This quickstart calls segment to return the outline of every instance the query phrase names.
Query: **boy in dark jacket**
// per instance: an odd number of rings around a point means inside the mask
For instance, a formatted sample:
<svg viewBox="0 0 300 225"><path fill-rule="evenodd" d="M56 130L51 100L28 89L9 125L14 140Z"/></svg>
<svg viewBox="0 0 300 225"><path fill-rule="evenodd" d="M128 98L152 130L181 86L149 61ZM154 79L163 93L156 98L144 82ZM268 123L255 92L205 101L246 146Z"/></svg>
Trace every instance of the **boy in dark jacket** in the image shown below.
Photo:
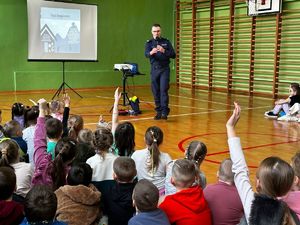
<svg viewBox="0 0 300 225"><path fill-rule="evenodd" d="M103 205L103 214L107 216L109 225L127 225L129 220L135 213L135 209L132 204L132 195L136 182L134 179L137 173L135 163L132 158L126 157L119 157L114 161L113 168L113 174L114 180L107 180L93 183L98 189L101 192L102 196L101 200Z"/></svg>

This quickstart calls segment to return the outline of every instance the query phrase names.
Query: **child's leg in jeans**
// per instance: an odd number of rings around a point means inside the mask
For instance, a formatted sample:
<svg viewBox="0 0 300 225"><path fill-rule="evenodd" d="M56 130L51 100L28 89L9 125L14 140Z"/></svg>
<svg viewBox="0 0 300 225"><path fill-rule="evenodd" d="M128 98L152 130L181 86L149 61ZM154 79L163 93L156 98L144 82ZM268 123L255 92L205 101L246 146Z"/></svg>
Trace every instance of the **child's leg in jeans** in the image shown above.
<svg viewBox="0 0 300 225"><path fill-rule="evenodd" d="M290 106L289 108L289 103L284 103L282 106L283 109L286 115L289 115L289 110Z"/></svg>
<svg viewBox="0 0 300 225"><path fill-rule="evenodd" d="M272 110L273 114L277 115L283 107L283 105L275 105L274 109Z"/></svg>

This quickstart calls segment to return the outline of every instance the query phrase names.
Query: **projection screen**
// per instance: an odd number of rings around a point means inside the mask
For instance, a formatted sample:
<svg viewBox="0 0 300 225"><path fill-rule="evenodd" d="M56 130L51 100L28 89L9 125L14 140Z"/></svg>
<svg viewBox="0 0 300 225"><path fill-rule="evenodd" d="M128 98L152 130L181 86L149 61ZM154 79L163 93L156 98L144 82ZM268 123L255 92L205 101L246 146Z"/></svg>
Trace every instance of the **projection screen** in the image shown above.
<svg viewBox="0 0 300 225"><path fill-rule="evenodd" d="M62 2L38 0L27 0L28 26L28 60L44 60L67 61L97 61L97 5L79 4Z"/></svg>

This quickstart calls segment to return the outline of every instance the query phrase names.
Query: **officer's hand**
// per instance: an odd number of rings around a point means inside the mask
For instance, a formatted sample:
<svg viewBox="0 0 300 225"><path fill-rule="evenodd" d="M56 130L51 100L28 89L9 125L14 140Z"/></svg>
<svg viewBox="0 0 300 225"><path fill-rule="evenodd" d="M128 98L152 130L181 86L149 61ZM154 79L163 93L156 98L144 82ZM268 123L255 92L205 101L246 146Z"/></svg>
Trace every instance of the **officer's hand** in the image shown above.
<svg viewBox="0 0 300 225"><path fill-rule="evenodd" d="M158 51L159 51L163 53L165 52L165 50L162 46L158 45L157 46Z"/></svg>
<svg viewBox="0 0 300 225"><path fill-rule="evenodd" d="M158 51L158 49L157 48L153 48L150 52L150 55L156 54Z"/></svg>

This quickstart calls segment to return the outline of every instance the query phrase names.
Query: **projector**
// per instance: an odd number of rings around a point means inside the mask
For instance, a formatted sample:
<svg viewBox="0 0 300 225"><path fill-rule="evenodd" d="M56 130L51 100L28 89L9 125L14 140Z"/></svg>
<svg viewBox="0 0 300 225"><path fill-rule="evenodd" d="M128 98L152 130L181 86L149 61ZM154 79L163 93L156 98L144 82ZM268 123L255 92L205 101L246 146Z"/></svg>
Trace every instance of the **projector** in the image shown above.
<svg viewBox="0 0 300 225"><path fill-rule="evenodd" d="M132 70L133 66L134 65L128 64L114 64L114 70L121 70L119 71L124 70Z"/></svg>

